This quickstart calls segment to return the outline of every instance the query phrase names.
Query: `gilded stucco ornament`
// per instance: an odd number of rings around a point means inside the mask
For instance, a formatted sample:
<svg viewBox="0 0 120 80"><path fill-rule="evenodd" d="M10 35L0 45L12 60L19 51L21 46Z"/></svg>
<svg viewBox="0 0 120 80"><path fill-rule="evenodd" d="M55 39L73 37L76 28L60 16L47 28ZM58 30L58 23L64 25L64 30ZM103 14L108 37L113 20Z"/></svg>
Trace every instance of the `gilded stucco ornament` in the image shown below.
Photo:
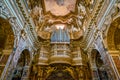
<svg viewBox="0 0 120 80"><path fill-rule="evenodd" d="M118 42L116 38L117 38L115 35L116 31L117 32L119 32L115 30L118 28L119 24L119 12L120 14L119 9L120 9L119 6L120 3L116 3L114 6L114 10L111 11L112 16L110 16L109 20L111 20L109 24L111 24L107 26L109 26L107 34L107 43L109 50L115 50L116 46L116 40ZM120 33L116 33L118 34ZM118 38L118 40L119 40L119 39Z"/></svg>
<svg viewBox="0 0 120 80"><path fill-rule="evenodd" d="M58 1L55 0L55 1L52 0L50 5L49 0L48 2L47 0L41 1L36 1L38 2L37 4L32 1L32 0L27 2L29 3L28 5L33 8L29 8L31 9L31 13L30 13L32 17L36 27L35 26L36 33L37 31L38 36L44 39L50 39L52 31L53 32L55 28L55 26L53 25L60 24L65 24L68 29L69 30L69 29L73 29L74 26L74 31L69 31L69 32L71 36L71 39L76 39L80 38L83 34L83 30L82 26L84 22L85 16L87 14L86 9L83 3L78 3L76 2L78 1L74 0L68 2L68 0ZM64 3L63 5L59 5L59 3ZM58 9L57 7L64 8L62 9ZM78 29L79 31L75 31L76 28L76 30ZM78 10L76 10L74 9L78 8ZM80 35L78 37L78 34L82 34ZM56 12L57 11L58 11L60 12L58 13ZM60 11L58 10L62 10L64 11ZM77 3L77 5L74 4ZM51 6L51 5L52 4L54 5ZM59 14L61 12L63 12L60 14ZM54 10L51 9L56 9ZM64 14L62 13L64 12ZM33 5L35 6L32 6ZM80 22L77 22L78 21Z"/></svg>

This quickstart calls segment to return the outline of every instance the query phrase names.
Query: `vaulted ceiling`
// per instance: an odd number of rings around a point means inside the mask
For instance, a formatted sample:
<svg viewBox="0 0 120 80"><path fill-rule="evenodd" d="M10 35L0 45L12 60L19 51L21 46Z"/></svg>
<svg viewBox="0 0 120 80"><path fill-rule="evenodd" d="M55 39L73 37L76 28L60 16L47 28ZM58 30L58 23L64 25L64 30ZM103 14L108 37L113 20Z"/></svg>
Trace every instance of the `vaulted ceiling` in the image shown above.
<svg viewBox="0 0 120 80"><path fill-rule="evenodd" d="M91 13L92 9L93 9L93 5L95 5L95 1L97 0L89 0L91 1L87 0L35 0L37 1L31 0L27 0L27 4L30 10L30 14L32 17L36 27L35 28L38 35L40 37L44 39L50 39L51 33L56 29L56 25L62 25L66 28L67 28L70 34L70 38L73 39L78 39L82 37L80 36L83 36L84 31L83 26L88 18L88 14Z"/></svg>

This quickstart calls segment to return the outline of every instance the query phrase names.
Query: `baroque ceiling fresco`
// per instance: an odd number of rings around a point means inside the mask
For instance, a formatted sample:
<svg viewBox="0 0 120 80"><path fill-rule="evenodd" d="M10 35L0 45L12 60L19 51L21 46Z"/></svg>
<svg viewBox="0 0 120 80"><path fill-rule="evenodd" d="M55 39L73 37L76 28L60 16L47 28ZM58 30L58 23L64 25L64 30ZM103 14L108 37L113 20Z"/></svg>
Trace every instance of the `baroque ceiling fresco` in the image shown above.
<svg viewBox="0 0 120 80"><path fill-rule="evenodd" d="M57 26L61 26L61 27L66 29L68 30L70 35L70 39L80 39L82 37L85 30L85 28L84 24L85 24L88 17L87 17L89 13L91 13L93 6L95 2L95 0L80 0L82 1L78 0L35 0L37 1L31 0L27 0L27 4L29 8L29 11L32 17L36 27L35 28L38 35L40 37L43 39L50 39L51 35L52 32L58 28Z"/></svg>

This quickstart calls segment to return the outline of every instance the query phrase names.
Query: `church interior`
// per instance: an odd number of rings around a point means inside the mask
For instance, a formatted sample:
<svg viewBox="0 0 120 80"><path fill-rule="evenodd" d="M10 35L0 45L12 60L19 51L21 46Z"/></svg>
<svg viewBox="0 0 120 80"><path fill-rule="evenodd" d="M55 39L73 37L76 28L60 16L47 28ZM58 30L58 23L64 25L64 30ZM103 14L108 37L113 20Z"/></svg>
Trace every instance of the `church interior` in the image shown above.
<svg viewBox="0 0 120 80"><path fill-rule="evenodd" d="M120 0L0 0L0 80L120 80Z"/></svg>

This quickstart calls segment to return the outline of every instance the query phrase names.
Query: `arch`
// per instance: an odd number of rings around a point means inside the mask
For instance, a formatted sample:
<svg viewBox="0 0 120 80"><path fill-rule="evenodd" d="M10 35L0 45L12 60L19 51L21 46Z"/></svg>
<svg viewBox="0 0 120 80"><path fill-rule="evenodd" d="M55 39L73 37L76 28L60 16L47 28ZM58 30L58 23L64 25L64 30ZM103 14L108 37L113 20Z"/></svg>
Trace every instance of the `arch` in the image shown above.
<svg viewBox="0 0 120 80"><path fill-rule="evenodd" d="M8 31L12 31L14 36L14 45L16 45L15 42L15 38L16 40L15 34L16 34L14 29L16 26L14 24L14 28L10 20L11 17L13 17L11 14L11 13L7 6L6 6L4 1L2 1L4 0L0 1L1 5L0 3L0 8L1 12L0 15L0 19L2 19L6 20L8 22L11 29L8 29ZM0 21L1 21L2 20L0 20Z"/></svg>
<svg viewBox="0 0 120 80"><path fill-rule="evenodd" d="M11 16L6 12L8 11L4 12L3 14L3 11L0 15L0 18L7 19ZM3 7L4 6L5 7L3 4L2 6L0 9L4 8Z"/></svg>
<svg viewBox="0 0 120 80"><path fill-rule="evenodd" d="M14 46L14 34L11 26L8 20L2 17L0 17L0 57L1 61L0 59L0 65L4 65L2 66L0 66L1 70L0 68L0 76L3 71L9 57L10 53L11 53Z"/></svg>
<svg viewBox="0 0 120 80"><path fill-rule="evenodd" d="M5 48L5 42L7 42L6 44L6 46L7 44L13 45L14 44L14 34L10 24L7 19L5 19L0 17L0 38L1 40L0 40L0 44L2 44L2 45L0 45L0 48ZM10 48L11 49L13 48L13 46L9 46L7 49ZM9 41L7 42L7 40ZM9 40L8 39L9 39Z"/></svg>
<svg viewBox="0 0 120 80"><path fill-rule="evenodd" d="M96 63L95 62L96 55L98 51L95 49L94 48L91 52L91 55L92 63Z"/></svg>
<svg viewBox="0 0 120 80"><path fill-rule="evenodd" d="M20 61L21 63L21 59L23 62L23 66L28 66L30 63L30 53L28 49L24 49L20 55L20 57L18 61L18 65Z"/></svg>
<svg viewBox="0 0 120 80"><path fill-rule="evenodd" d="M110 26L107 33L107 45L109 50L115 50L117 47L117 43L115 42L119 42L120 45L119 39L120 41L120 36L118 36L118 34L120 34L119 30L118 32L118 28L120 25L119 21L120 23L120 17L116 17L118 18L114 19L110 25ZM116 34L116 32L117 32L117 33ZM116 36L117 35L117 38ZM117 39L118 39L118 40L117 41Z"/></svg>
<svg viewBox="0 0 120 80"><path fill-rule="evenodd" d="M25 49L21 52L20 57L21 58L19 58L17 63L16 68L14 71L13 75L12 80L17 80L15 79L20 80L21 80L21 79L24 74L24 68L25 66L29 66L30 64L30 53L28 49ZM16 78L16 76L17 76L17 77Z"/></svg>
<svg viewBox="0 0 120 80"><path fill-rule="evenodd" d="M92 67L96 68L96 72L94 73L98 76L95 76L101 80L103 79L108 80L108 75L106 69L105 70L103 59L102 61L101 56L98 50L97 49L94 49L91 51L91 55Z"/></svg>

